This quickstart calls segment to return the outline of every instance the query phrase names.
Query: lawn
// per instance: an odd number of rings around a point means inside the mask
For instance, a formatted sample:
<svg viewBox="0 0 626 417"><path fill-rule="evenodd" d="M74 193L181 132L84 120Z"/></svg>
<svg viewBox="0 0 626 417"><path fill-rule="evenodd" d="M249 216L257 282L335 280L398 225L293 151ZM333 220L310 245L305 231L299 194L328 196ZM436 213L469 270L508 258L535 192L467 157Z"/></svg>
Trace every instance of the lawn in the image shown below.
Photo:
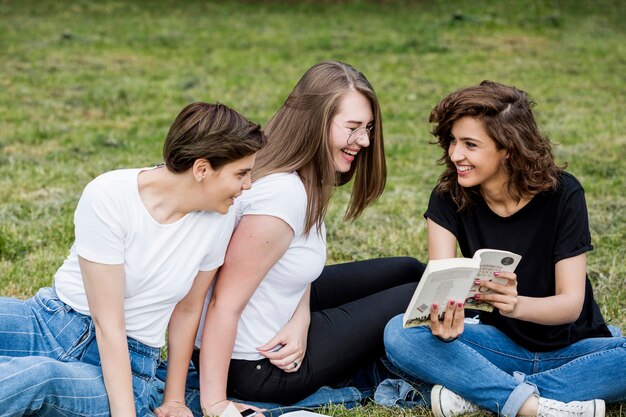
<svg viewBox="0 0 626 417"><path fill-rule="evenodd" d="M100 173L117 168L147 166L159 162L162 140L179 109L193 101L223 102L263 125L282 103L304 71L319 60L335 59L348 62L366 74L378 93L382 108L389 173L387 189L379 201L352 225L342 221L348 194L346 189L337 190L328 218L329 263L393 255L411 255L423 260L427 258L424 212L427 200L442 168L435 163L441 151L430 143L428 113L447 92L488 79L517 86L529 92L537 103L536 114L544 131L553 140L556 159L578 177L586 191L594 248L588 259L588 268L602 312L610 323L626 329L626 249L626 175L626 122L623 109L626 102L626 49L624 24L626 3L620 0L436 1L381 0L377 1L94 1L0 0L0 296L31 297L39 287L50 285L73 240L72 213L85 183ZM401 411L369 406L359 410L332 409L337 416L427 415L423 410ZM608 408L612 416L626 416L626 403Z"/></svg>

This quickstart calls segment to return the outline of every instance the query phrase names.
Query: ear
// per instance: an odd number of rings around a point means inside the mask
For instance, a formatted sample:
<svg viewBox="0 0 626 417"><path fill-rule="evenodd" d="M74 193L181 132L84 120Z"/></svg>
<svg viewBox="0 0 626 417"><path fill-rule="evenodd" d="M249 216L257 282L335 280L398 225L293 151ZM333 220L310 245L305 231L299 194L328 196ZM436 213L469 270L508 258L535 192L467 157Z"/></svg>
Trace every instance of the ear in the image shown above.
<svg viewBox="0 0 626 417"><path fill-rule="evenodd" d="M213 170L208 160L203 158L195 160L193 165L191 169L193 177L195 178L196 182L201 182L211 174Z"/></svg>

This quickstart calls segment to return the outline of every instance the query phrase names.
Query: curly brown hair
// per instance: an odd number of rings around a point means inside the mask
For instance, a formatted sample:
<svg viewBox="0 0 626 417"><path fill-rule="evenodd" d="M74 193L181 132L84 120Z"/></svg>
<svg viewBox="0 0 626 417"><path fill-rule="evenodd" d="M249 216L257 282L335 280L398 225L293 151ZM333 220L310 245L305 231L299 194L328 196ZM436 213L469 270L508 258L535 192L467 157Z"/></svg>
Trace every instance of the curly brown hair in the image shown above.
<svg viewBox="0 0 626 417"><path fill-rule="evenodd" d="M468 116L481 121L486 132L495 143L497 149L506 151L509 157L503 162L508 175L507 192L517 203L523 198L529 198L543 191L556 188L559 174L563 168L557 167L552 154L550 140L540 132L533 115L532 108L535 104L529 97L527 93L516 88L490 81L483 81L479 85L460 89L448 95L435 106L431 112L429 122L436 123L431 132L437 139L437 143L445 152L438 162L447 168L438 180L437 191L441 193L449 193L460 210L470 206L472 196L479 192L478 187L464 188L458 183L456 168L449 156L448 151L452 138L451 131L454 124L460 118Z"/></svg>

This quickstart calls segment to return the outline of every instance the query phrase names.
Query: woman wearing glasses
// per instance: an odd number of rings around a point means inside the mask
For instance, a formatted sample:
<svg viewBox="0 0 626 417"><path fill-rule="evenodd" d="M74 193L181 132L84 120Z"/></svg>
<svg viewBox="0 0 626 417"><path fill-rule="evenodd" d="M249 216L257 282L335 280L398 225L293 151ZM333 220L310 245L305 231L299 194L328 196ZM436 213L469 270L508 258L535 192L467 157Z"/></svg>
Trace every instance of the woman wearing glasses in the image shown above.
<svg viewBox="0 0 626 417"><path fill-rule="evenodd" d="M258 156L253 174L254 188L243 195L238 205L238 223L217 280L196 345L201 348L194 361L200 372L200 391L202 412L218 416L227 405L226 397L234 397L246 402L296 403L326 385L335 386L346 383L360 370L375 363L384 353L383 332L386 321L406 308L424 266L414 258L388 258L326 266L326 236L324 217L335 187L353 180L352 195L345 214L346 220L354 220L383 193L386 176L381 116L375 91L365 77L349 65L337 62L324 62L309 68L265 129L269 143Z"/></svg>

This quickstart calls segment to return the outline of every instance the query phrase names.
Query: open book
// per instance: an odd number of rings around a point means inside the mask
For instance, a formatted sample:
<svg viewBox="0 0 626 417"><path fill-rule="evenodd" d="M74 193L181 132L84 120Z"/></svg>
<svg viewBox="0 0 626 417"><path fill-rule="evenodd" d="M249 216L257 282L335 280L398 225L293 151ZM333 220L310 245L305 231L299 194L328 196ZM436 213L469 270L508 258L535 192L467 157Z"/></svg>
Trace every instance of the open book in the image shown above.
<svg viewBox="0 0 626 417"><path fill-rule="evenodd" d="M493 305L474 299L475 294L485 294L490 292L488 288L474 284L474 279L489 280L505 285L508 279L495 277L493 273L497 271L513 272L521 260L521 256L507 251L491 249L482 249L475 252L473 258L454 258L429 261L415 292L403 317L403 326L407 328L430 322L431 306L435 303L440 306L440 316L445 312L446 305L451 299L456 301L465 300L465 308L487 311L493 311Z"/></svg>

